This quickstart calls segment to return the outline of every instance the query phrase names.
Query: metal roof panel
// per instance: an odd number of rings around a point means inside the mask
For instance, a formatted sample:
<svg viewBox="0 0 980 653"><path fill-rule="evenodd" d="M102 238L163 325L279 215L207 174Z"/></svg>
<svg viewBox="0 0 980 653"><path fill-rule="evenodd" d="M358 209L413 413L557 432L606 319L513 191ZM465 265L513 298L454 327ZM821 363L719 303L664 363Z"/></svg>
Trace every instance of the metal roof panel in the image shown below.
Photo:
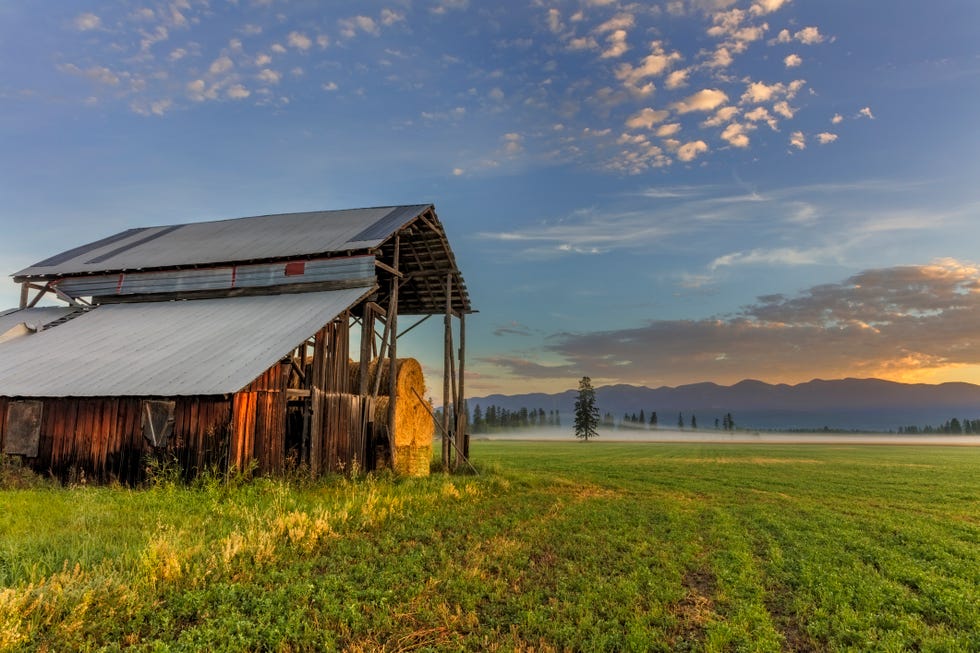
<svg viewBox="0 0 980 653"><path fill-rule="evenodd" d="M428 204L283 214L133 229L63 252L15 273L14 277L52 277L66 275L131 270L204 265L306 256L375 247L380 244L407 222L432 206Z"/></svg>
<svg viewBox="0 0 980 653"><path fill-rule="evenodd" d="M0 396L47 397L84 396L179 396L228 394L240 390L328 322L374 290L370 287L306 293L163 302L103 305L54 328L0 343Z"/></svg>

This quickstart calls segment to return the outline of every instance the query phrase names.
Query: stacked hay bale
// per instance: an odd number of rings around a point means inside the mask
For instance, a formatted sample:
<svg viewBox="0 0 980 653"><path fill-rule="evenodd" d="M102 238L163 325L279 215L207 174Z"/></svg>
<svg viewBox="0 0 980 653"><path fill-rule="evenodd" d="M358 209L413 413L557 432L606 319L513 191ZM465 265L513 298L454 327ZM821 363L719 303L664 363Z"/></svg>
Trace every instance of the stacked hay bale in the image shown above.
<svg viewBox="0 0 980 653"><path fill-rule="evenodd" d="M421 365L417 360L408 358L396 360L396 385L397 399L394 417L393 463L397 473L413 476L427 476L430 471L434 431L435 426L431 415L420 399L425 393L425 385ZM375 404L375 424L388 425L390 398L390 359L371 361L368 370L368 393L372 392L380 372L379 395ZM351 389L360 388L360 364L352 362L349 366L349 380Z"/></svg>

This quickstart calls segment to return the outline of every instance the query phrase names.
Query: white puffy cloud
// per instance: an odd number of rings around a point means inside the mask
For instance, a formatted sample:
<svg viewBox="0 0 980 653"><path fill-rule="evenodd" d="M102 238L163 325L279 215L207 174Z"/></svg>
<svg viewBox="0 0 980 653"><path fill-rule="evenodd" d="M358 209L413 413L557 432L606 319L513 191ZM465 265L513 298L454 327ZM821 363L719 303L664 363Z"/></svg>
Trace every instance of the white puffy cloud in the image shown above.
<svg viewBox="0 0 980 653"><path fill-rule="evenodd" d="M406 19L404 13L398 12L384 7L381 12L380 17L381 23L387 27L399 22L405 22Z"/></svg>
<svg viewBox="0 0 980 653"><path fill-rule="evenodd" d="M244 99L250 96L250 92L243 84L235 84L228 88L227 92L227 96L232 99Z"/></svg>
<svg viewBox="0 0 980 653"><path fill-rule="evenodd" d="M750 11L756 15L763 15L775 12L780 9L783 5L788 3L791 0L758 0L751 6Z"/></svg>
<svg viewBox="0 0 980 653"><path fill-rule="evenodd" d="M782 98L792 99L805 84L805 80L794 80L788 84L781 83L767 84L763 82L748 82L746 90L741 97L741 103L751 103L760 104Z"/></svg>
<svg viewBox="0 0 980 653"><path fill-rule="evenodd" d="M601 58L618 58L628 51L629 47L626 41L628 33L624 30L615 30L609 34L606 40L609 46L601 53Z"/></svg>
<svg viewBox="0 0 980 653"><path fill-rule="evenodd" d="M642 128L651 129L654 125L663 121L670 115L668 111L664 110L655 110L649 107L643 109L639 112L629 117L626 122L626 126L632 129L637 129Z"/></svg>
<svg viewBox="0 0 980 653"><path fill-rule="evenodd" d="M338 90L338 86L335 82L331 81L321 85L321 88L326 91L334 91Z"/></svg>
<svg viewBox="0 0 980 653"><path fill-rule="evenodd" d="M680 123L668 123L662 125L657 129L656 134L658 137L665 138L671 137L680 132L682 127Z"/></svg>
<svg viewBox="0 0 980 653"><path fill-rule="evenodd" d="M802 131L796 131L791 134L790 139L790 145L800 150L806 149L805 137Z"/></svg>
<svg viewBox="0 0 980 653"><path fill-rule="evenodd" d="M306 35L298 31L293 31L288 34L287 41L288 45L294 48L305 51L312 47L313 43L312 39Z"/></svg>
<svg viewBox="0 0 980 653"><path fill-rule="evenodd" d="M524 149L523 142L523 135L514 132L504 134L503 139L505 152L509 155L515 155L520 153Z"/></svg>
<svg viewBox="0 0 980 653"><path fill-rule="evenodd" d="M766 122L769 127L773 130L778 130L778 122L768 111L765 107L759 106L754 109L745 113L744 115L745 119L754 122Z"/></svg>
<svg viewBox="0 0 980 653"><path fill-rule="evenodd" d="M620 13L596 27L595 32L599 34L621 30L627 30L635 26L635 15L628 13Z"/></svg>
<svg viewBox="0 0 980 653"><path fill-rule="evenodd" d="M821 144L826 144L834 142L838 139L838 135L833 133L825 132L821 132L816 135L817 140Z"/></svg>
<svg viewBox="0 0 980 653"><path fill-rule="evenodd" d="M730 121L740 110L734 106L727 106L718 109L712 117L707 119L700 124L704 127L718 127Z"/></svg>
<svg viewBox="0 0 980 653"><path fill-rule="evenodd" d="M870 107L863 107L858 113L858 117L861 117L870 119L874 119L875 117L871 111Z"/></svg>
<svg viewBox="0 0 980 653"><path fill-rule="evenodd" d="M255 57L254 64L259 67L266 66L271 63L272 59L268 54L261 53Z"/></svg>
<svg viewBox="0 0 980 653"><path fill-rule="evenodd" d="M555 34L559 33L565 28L561 20L561 12L556 8L550 8L548 11L546 20L550 31Z"/></svg>
<svg viewBox="0 0 980 653"><path fill-rule="evenodd" d="M377 24L373 18L363 15L360 15L345 19L338 20L342 36L349 39L355 37L358 32L368 33L375 36L379 35L380 30Z"/></svg>
<svg viewBox="0 0 980 653"><path fill-rule="evenodd" d="M668 53L664 50L662 41L652 41L651 46L651 54L643 58L639 65L635 67L628 63L621 63L616 70L616 76L628 89L640 95L647 95L653 92L654 84L645 81L651 77L659 76L664 73L673 62L681 60L683 55L676 51Z"/></svg>
<svg viewBox="0 0 980 653"><path fill-rule="evenodd" d="M256 76L260 81L266 84L278 84L282 77L281 73L272 69L266 68L260 71Z"/></svg>
<svg viewBox="0 0 980 653"><path fill-rule="evenodd" d="M698 140L682 144L677 150L677 155L678 159L684 162L689 162L696 158L698 155L708 151L708 146L703 140Z"/></svg>
<svg viewBox="0 0 980 653"><path fill-rule="evenodd" d="M802 63L802 58L798 55L794 53L786 56L783 61L784 61L784 65L788 68L799 67Z"/></svg>
<svg viewBox="0 0 980 653"><path fill-rule="evenodd" d="M796 32L794 36L797 41L806 45L812 45L820 43L825 40L825 36L820 33L818 27L814 26L808 26Z"/></svg>
<svg viewBox="0 0 980 653"><path fill-rule="evenodd" d="M571 51L594 50L600 48L594 37L590 36L585 36L583 37L574 37L569 39L566 44L566 48Z"/></svg>
<svg viewBox="0 0 980 653"><path fill-rule="evenodd" d="M782 29L775 38L770 41L770 43L788 43L792 42L792 36L791 32L787 29Z"/></svg>
<svg viewBox="0 0 980 653"><path fill-rule="evenodd" d="M218 75L229 71L234 65L232 60L227 56L221 56L212 63L209 68L209 72L213 75Z"/></svg>
<svg viewBox="0 0 980 653"><path fill-rule="evenodd" d="M682 114L697 111L711 111L728 101L728 96L722 91L718 89L703 89L672 105L677 112Z"/></svg>
<svg viewBox="0 0 980 653"><path fill-rule="evenodd" d="M721 46L716 49L710 59L706 61L705 65L712 68L724 68L730 66L734 61L734 60L728 48Z"/></svg>
<svg viewBox="0 0 980 653"><path fill-rule="evenodd" d="M844 120L843 116L839 113L835 113L835 114L831 119L832 124L838 124Z"/></svg>
<svg viewBox="0 0 980 653"><path fill-rule="evenodd" d="M754 127L742 123L732 122L725 128L720 137L734 147L741 148L745 148L749 146L750 140L747 134Z"/></svg>
<svg viewBox="0 0 980 653"><path fill-rule="evenodd" d="M84 13L77 16L72 22L75 29L79 31L87 31L97 29L101 27L101 20L99 16L93 13Z"/></svg>
<svg viewBox="0 0 980 653"><path fill-rule="evenodd" d="M773 105L773 110L778 114L786 118L793 118L795 111L788 103L788 102L784 100L777 102Z"/></svg>
<svg viewBox="0 0 980 653"><path fill-rule="evenodd" d="M690 71L689 69L681 69L670 72L665 79L664 84L667 89L672 90L686 86Z"/></svg>

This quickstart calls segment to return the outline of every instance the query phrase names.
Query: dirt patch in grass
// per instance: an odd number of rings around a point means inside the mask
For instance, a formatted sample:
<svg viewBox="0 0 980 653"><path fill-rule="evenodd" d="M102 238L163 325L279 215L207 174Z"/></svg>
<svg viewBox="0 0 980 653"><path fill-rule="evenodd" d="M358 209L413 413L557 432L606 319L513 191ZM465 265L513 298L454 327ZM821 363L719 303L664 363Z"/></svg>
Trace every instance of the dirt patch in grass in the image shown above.
<svg viewBox="0 0 980 653"><path fill-rule="evenodd" d="M825 649L816 644L805 631L797 616L788 609L790 598L787 590L773 590L767 594L765 601L766 608L770 614L772 623L783 639L782 650L789 653L814 653Z"/></svg>
<svg viewBox="0 0 980 653"><path fill-rule="evenodd" d="M716 578L709 569L702 567L687 571L682 580L682 584L686 591L684 598L675 606L674 612L679 620L671 647L676 651L700 650L705 639L706 626L716 620L718 616L714 609L714 597L717 587Z"/></svg>

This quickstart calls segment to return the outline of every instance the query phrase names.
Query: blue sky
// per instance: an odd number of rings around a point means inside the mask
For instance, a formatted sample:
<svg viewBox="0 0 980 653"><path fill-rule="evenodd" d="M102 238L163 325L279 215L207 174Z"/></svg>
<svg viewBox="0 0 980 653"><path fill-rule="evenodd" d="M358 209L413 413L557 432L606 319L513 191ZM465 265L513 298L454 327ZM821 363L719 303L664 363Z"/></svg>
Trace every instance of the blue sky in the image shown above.
<svg viewBox="0 0 980 653"><path fill-rule="evenodd" d="M129 227L307 210L433 202L446 227L479 313L468 320L468 394L566 389L587 373L599 384L620 382L659 386L708 380L726 384L750 377L779 383L857 375L915 381L980 380L979 160L980 4L968 0L935 3L774 0L699 0L646 3L593 0L486 3L456 0L339 3L275 0L128 2L25 2L0 3L0 222L0 261L9 274L51 254ZM436 328L420 331L404 346L435 375L442 356ZM0 304L14 307L20 294L12 282L0 286Z"/></svg>

